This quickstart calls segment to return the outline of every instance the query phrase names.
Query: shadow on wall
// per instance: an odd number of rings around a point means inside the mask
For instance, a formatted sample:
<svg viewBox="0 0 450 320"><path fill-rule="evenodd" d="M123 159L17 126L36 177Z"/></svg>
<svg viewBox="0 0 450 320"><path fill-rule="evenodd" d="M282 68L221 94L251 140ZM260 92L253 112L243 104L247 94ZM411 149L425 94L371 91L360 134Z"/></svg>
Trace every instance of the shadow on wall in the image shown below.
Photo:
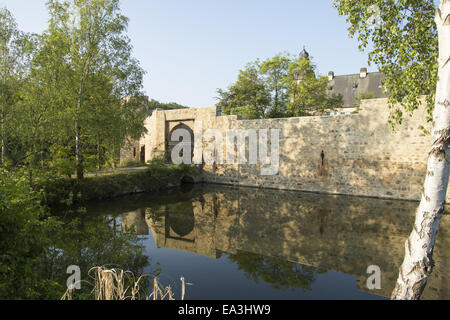
<svg viewBox="0 0 450 320"><path fill-rule="evenodd" d="M278 174L271 176L261 176L260 171L261 165L218 165L213 168L205 166L203 180L208 182L293 190L399 199L420 200L421 190L425 176L427 156L431 139L422 132L422 125L427 126L423 109L417 110L413 117L408 117L394 132L388 124L388 111L386 99L372 99L363 101L360 113L351 115L240 121L236 120L230 121L228 127L232 129L281 129L280 142L280 165Z"/></svg>

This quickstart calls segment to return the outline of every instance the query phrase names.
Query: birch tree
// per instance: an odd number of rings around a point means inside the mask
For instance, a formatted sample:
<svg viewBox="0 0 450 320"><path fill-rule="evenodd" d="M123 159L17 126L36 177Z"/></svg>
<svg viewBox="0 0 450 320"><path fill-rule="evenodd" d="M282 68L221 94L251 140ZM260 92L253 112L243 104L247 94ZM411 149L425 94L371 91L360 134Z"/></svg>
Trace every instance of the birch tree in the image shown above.
<svg viewBox="0 0 450 320"><path fill-rule="evenodd" d="M413 229L405 244L405 257L399 271L399 276L391 299L419 299L433 270L433 250L440 223L444 210L449 174L450 103L450 0L440 0L439 8L435 8L433 0L405 0L399 1L367 0L363 1L349 0L338 0L334 2L340 14L347 15L350 23L350 35L358 34L361 50L371 42L374 48L369 55L369 61L377 63L386 74L385 88L392 90L390 100L393 111L392 121L401 122L403 111L410 113L417 108L422 94L427 94L427 107L432 125L431 137L432 143L428 156L428 161L422 197L416 213ZM396 101L400 106L393 106Z"/></svg>
<svg viewBox="0 0 450 320"><path fill-rule="evenodd" d="M15 98L15 94L25 74L29 60L26 51L27 35L18 30L16 22L9 11L5 8L0 8L0 115L1 163L4 163L7 150L7 141L9 136L10 120L14 111Z"/></svg>
<svg viewBox="0 0 450 320"><path fill-rule="evenodd" d="M128 97L141 97L143 71L136 60L131 55L132 47L126 33L128 19L120 14L119 0L74 0L68 1L48 0L50 19L49 29L46 33L46 48L60 53L59 61L67 66L66 71L58 83L63 86L62 90L53 91L53 95L64 94L57 100L65 102L65 119L72 122L72 134L74 138L77 178L82 180L85 168L84 162L87 148L93 148L98 151L105 140L114 141L114 145L120 145L125 136L139 136L143 131L143 121L145 117L145 108L136 104L139 99L124 99ZM59 66L48 60L47 68L61 69ZM99 136L99 131L103 133L102 137Z"/></svg>
<svg viewBox="0 0 450 320"><path fill-rule="evenodd" d="M433 114L432 145L429 155L423 195L417 212L413 229L405 245L405 256L395 288L392 294L392 299L419 299L425 287L428 278L432 271L434 263L432 257L437 234L444 209L449 176L449 166L450 152L449 148L450 128L450 110L449 106L450 100L450 0L441 0L440 6L436 11L435 21L438 29L439 45L438 76L436 91L436 101Z"/></svg>

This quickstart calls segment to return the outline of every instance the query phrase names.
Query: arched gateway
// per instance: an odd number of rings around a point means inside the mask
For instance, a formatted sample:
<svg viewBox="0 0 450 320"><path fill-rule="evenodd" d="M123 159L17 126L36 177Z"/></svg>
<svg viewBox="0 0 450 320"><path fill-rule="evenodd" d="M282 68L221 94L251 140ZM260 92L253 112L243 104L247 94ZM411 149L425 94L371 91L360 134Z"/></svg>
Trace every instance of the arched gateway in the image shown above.
<svg viewBox="0 0 450 320"><path fill-rule="evenodd" d="M185 123L181 122L174 126L169 132L168 137L166 141L166 161L169 163L173 163L171 155L174 147L178 145L183 146L182 150L191 150L191 164L193 159L194 149L194 133L190 126ZM183 132L188 134L190 138L186 141L183 140L183 138L179 138L179 133L181 129ZM180 154L179 156L181 157L184 155ZM168 124L168 125L170 129L170 124Z"/></svg>

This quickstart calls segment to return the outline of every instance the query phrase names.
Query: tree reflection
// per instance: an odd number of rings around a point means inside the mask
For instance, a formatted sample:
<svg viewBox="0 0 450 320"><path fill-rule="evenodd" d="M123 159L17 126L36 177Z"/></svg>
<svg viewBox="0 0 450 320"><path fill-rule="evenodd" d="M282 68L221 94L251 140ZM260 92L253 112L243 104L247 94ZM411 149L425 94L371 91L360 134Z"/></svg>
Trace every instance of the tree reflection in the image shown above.
<svg viewBox="0 0 450 320"><path fill-rule="evenodd" d="M247 278L257 283L261 280L269 284L273 288L278 290L295 289L301 289L304 291L311 291L311 286L316 280L317 274L325 273L326 270L310 266L306 266L288 261L278 258L264 256L248 252L240 251L236 254L229 254L228 259L238 265L239 270L242 270Z"/></svg>
<svg viewBox="0 0 450 320"><path fill-rule="evenodd" d="M81 268L81 279L92 283L92 279L87 274L92 267L103 266L131 271L138 276L144 273L144 269L150 266L150 261L144 253L144 247L141 236L122 230L115 217L103 216L85 217L70 218L65 220L63 227L57 234L53 235L54 243L47 260L47 277L58 283L61 287L62 293L66 290L66 281L69 276L66 272L68 266L75 265ZM83 281L81 290L76 292L75 298L84 299L91 298L92 285ZM154 268L151 272L152 277L160 273L159 268ZM142 290L146 289L144 284Z"/></svg>

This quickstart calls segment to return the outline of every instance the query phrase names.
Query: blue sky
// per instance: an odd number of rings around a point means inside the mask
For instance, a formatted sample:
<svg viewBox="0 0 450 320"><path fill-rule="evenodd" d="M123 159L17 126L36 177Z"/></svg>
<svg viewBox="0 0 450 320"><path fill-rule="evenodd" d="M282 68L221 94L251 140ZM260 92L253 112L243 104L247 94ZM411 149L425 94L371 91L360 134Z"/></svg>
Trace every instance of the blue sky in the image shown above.
<svg viewBox="0 0 450 320"><path fill-rule="evenodd" d="M248 63L258 58L265 59L282 52L298 54L304 46L311 55L319 73L325 75L330 71L334 71L336 75L358 73L361 67L367 67L367 54L358 51L356 39L348 39L347 24L344 17L338 16L337 10L332 7L332 0L160 0L121 0L122 11L130 20L128 34L132 41L135 56L147 72L144 84L144 89L149 97L164 102L175 102L192 107L214 106L217 88L225 88L235 81L239 71ZM45 4L47 0L0 0L0 6L9 8L23 31L39 33L45 30L48 17ZM371 66L368 71L376 71L376 66Z"/></svg>

